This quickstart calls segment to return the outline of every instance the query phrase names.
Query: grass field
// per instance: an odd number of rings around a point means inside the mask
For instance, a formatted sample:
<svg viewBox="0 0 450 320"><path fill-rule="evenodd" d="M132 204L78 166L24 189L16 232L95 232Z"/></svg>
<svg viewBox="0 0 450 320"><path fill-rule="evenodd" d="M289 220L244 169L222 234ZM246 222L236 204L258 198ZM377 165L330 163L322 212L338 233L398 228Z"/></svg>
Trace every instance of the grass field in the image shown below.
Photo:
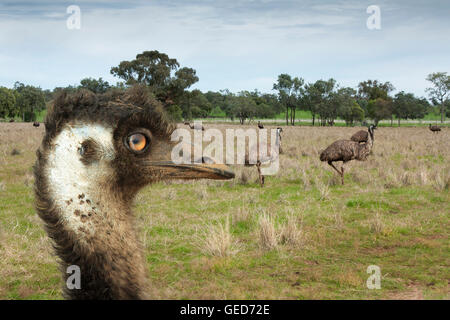
<svg viewBox="0 0 450 320"><path fill-rule="evenodd" d="M154 299L449 299L450 259L449 243L450 225L450 128L435 136L426 128L380 128L376 130L373 153L366 162L352 162L346 166L345 186L340 185L338 177L327 164L319 161L317 154L334 140L350 137L358 128L329 128L295 127L284 129L280 170L276 176L267 176L265 188L258 187L256 168L234 167L236 179L224 182L210 181L158 183L144 189L136 199L135 210L146 252L148 269ZM32 167L44 130L20 123L0 123L0 299L60 299L61 277L51 245L33 208L33 184ZM381 268L381 289L370 290L366 287L367 267L375 264ZM226 125L214 125L223 130Z"/></svg>
<svg viewBox="0 0 450 320"><path fill-rule="evenodd" d="M441 124L440 121L440 115L432 113L428 113L422 120L426 123L412 123L401 119L401 127L408 126L428 126L429 121L434 121L438 125L449 126L449 123ZM296 110L296 119L309 119L306 121L296 122L296 125L309 126L312 124L312 117L311 112L302 110ZM40 122L44 122L47 110L43 110L36 114L36 121ZM263 121L270 123L270 120L286 120L285 112L282 112L275 117L275 119L263 119ZM380 122L379 126L391 126L390 121L385 120ZM227 121L230 120L226 116L224 112L220 113L220 117ZM345 126L345 123L336 122L334 126ZM394 118L393 126L398 126L397 120ZM21 123L21 118L16 116L15 120ZM204 120L208 121L208 119L198 119L198 121ZM239 123L238 119L235 119L236 123ZM318 125L320 121L316 119Z"/></svg>

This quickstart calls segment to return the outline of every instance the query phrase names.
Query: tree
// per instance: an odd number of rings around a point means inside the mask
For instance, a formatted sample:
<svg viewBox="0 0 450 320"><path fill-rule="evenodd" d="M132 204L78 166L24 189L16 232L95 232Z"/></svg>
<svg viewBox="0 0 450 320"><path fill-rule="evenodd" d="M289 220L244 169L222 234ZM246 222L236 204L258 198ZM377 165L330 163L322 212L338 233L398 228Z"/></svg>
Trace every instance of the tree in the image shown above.
<svg viewBox="0 0 450 320"><path fill-rule="evenodd" d="M364 99L368 101L373 100L380 98L385 100L388 99L389 93L395 90L394 86L389 82L382 83L377 80L367 80L359 83L358 88L358 92L359 98Z"/></svg>
<svg viewBox="0 0 450 320"><path fill-rule="evenodd" d="M10 117L14 117L17 113L16 104L16 99L13 90L4 87L0 87L0 116L1 118L5 118L6 116Z"/></svg>
<svg viewBox="0 0 450 320"><path fill-rule="evenodd" d="M244 124L245 120L252 120L256 114L256 109L257 107L255 102L252 98L248 92L244 91L235 96L229 97L231 105L230 111L234 117L239 118L240 124Z"/></svg>
<svg viewBox="0 0 450 320"><path fill-rule="evenodd" d="M449 117L450 117L450 99L447 99L444 104L446 108L446 116Z"/></svg>
<svg viewBox="0 0 450 320"><path fill-rule="evenodd" d="M200 90L197 89L190 92L186 92L185 96L181 103L182 114L185 119L200 118L204 118L208 117L212 109L212 105L205 96Z"/></svg>
<svg viewBox="0 0 450 320"><path fill-rule="evenodd" d="M407 119L409 112L410 104L414 102L412 102L414 98L413 94L409 93L404 93L406 92L402 91L398 93L395 96L393 103L393 114L397 117L398 121L398 126L400 126L400 120L403 119Z"/></svg>
<svg viewBox="0 0 450 320"><path fill-rule="evenodd" d="M393 104L391 99L389 99L377 98L377 99L369 101L367 107L368 113L368 117L374 120L376 126L377 124L378 126L378 122L383 119L390 119L392 118L392 114Z"/></svg>
<svg viewBox="0 0 450 320"><path fill-rule="evenodd" d="M168 106L167 107L167 112L169 116L170 119L177 122L181 121L183 116L183 112L181 108L177 105L173 104Z"/></svg>
<svg viewBox="0 0 450 320"><path fill-rule="evenodd" d="M345 87L339 89L335 94L334 100L338 107L338 116L339 116L346 121L346 125L353 125L354 121L364 121L364 111L361 107L357 102L355 96L356 92L353 88Z"/></svg>
<svg viewBox="0 0 450 320"><path fill-rule="evenodd" d="M376 124L383 119L391 119L391 125L393 120L392 105L392 98L388 95L396 88L389 82L382 83L377 80L368 80L359 83L358 88L358 102L363 109L365 109L366 113L368 117L374 120Z"/></svg>
<svg viewBox="0 0 450 320"><path fill-rule="evenodd" d="M175 104L180 105L186 90L188 88L199 80L194 69L188 68L179 68L180 66L176 59L169 58L167 54L162 53L156 51L145 51L141 54L137 54L135 59L131 61L123 61L116 67L111 68L111 74L124 80L127 85L132 85L137 83L141 83L149 86L157 99L162 102L165 107Z"/></svg>
<svg viewBox="0 0 450 320"><path fill-rule="evenodd" d="M256 88L253 92L248 93L248 96L252 98L256 105L256 112L255 116L261 118L272 118L282 111L283 107L281 103L278 100L277 96L272 94L264 94L260 93Z"/></svg>
<svg viewBox="0 0 450 320"><path fill-rule="evenodd" d="M287 74L279 74L277 82L273 86L273 90L278 90L279 96L279 101L285 106L286 110L286 125L290 124L289 123L289 109L290 111L290 119L291 125L295 125L295 111L300 103L305 91L303 87L304 85L304 79L296 77L294 78Z"/></svg>
<svg viewBox="0 0 450 320"><path fill-rule="evenodd" d="M334 120L337 116L337 106L335 101L336 97L334 91L336 83L334 79L330 78L329 80L317 80L315 83L306 85L306 95L304 99L307 105L313 116L313 127L314 125L316 113L320 116L322 126L326 125L327 120L329 124L333 124Z"/></svg>
<svg viewBox="0 0 450 320"><path fill-rule="evenodd" d="M53 96L55 96L62 92L66 92L67 94L71 94L77 92L78 88L78 87L71 85L70 85L66 87L55 87L53 91Z"/></svg>
<svg viewBox="0 0 450 320"><path fill-rule="evenodd" d="M352 106L351 108L351 112L348 117L344 117L345 121L350 123L350 125L353 125L354 121L358 121L362 122L364 119L365 114L364 111L356 101L354 101Z"/></svg>
<svg viewBox="0 0 450 320"><path fill-rule="evenodd" d="M449 100L450 90L450 76L445 72L439 72L433 73L428 75L426 79L432 83L434 87L428 88L425 90L428 92L430 99L434 99L440 104L441 123L443 123L445 119L446 107L445 103L448 98Z"/></svg>
<svg viewBox="0 0 450 320"><path fill-rule="evenodd" d="M423 103L423 99L419 99L415 97L413 93L405 93L403 90L395 95L393 103L393 112L397 118L400 127L400 119L416 119L423 118L427 110L427 106Z"/></svg>
<svg viewBox="0 0 450 320"><path fill-rule="evenodd" d="M47 90L43 90L44 97L46 102L51 101L53 98L53 94L52 90L46 89Z"/></svg>
<svg viewBox="0 0 450 320"><path fill-rule="evenodd" d="M36 112L42 111L45 107L45 98L41 88L31 86L27 85L26 87L23 83L17 82L14 85L14 92L16 100L16 104L22 117L24 121L35 121L36 116Z"/></svg>
<svg viewBox="0 0 450 320"><path fill-rule="evenodd" d="M80 85L79 88L82 88L87 89L95 93L105 93L108 89L112 88L111 87L107 81L104 81L101 77L97 80L93 78L85 78L80 81Z"/></svg>
<svg viewBox="0 0 450 320"><path fill-rule="evenodd" d="M409 117L411 119L422 119L427 115L430 104L427 99L422 97L423 98L415 98L415 102L411 107Z"/></svg>
<svg viewBox="0 0 450 320"><path fill-rule="evenodd" d="M429 105L428 101L424 98L417 98L411 93L406 93L403 91L397 93L393 102L393 113L397 117L398 121L398 125L400 126L400 119L420 119L424 118L427 113Z"/></svg>

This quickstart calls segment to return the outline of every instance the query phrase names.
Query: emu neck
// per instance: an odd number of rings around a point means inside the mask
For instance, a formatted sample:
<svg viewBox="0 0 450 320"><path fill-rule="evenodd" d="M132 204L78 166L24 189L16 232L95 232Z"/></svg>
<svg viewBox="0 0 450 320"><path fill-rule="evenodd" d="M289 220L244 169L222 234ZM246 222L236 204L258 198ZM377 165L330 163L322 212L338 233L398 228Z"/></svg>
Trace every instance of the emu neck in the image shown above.
<svg viewBox="0 0 450 320"><path fill-rule="evenodd" d="M120 189L120 183L115 180L115 171L111 164L115 157L111 129L96 125L68 126L48 145L44 143L38 153L38 159L35 166L36 200L36 207L40 216L45 223L48 235L53 240L57 255L60 257L63 276L65 280L72 274L67 274L67 267L74 265L80 268L81 289L69 289L64 281L64 293L66 297L74 299L134 299L143 298L146 275L142 248L138 241L134 218L130 208L134 195ZM88 164L81 162L79 148L89 136L97 139L100 155L97 160Z"/></svg>
<svg viewBox="0 0 450 320"><path fill-rule="evenodd" d="M358 144L359 152L358 150L359 156L358 158L361 160L366 160L367 156L369 155L371 150L373 146L373 140L370 133L369 133L367 142L362 144Z"/></svg>
<svg viewBox="0 0 450 320"><path fill-rule="evenodd" d="M143 251L137 237L138 233L135 228L135 219L128 204L122 197L117 195L108 186L100 187L97 191L88 190L66 200L65 204L61 208L62 219L64 220L65 232L55 241L60 248L59 255L63 262L63 268L72 265L79 265L81 274L81 289L64 290L67 296L74 299L135 299L144 298L144 288L140 287L146 283L146 275L144 263ZM69 276L65 273L65 279Z"/></svg>

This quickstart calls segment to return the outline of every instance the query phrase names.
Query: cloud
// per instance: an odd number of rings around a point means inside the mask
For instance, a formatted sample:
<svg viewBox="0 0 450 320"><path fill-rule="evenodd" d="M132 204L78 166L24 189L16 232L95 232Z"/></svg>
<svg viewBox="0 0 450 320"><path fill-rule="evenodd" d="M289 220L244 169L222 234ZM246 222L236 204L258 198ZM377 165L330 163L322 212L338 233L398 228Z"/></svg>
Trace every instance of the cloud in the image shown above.
<svg viewBox="0 0 450 320"><path fill-rule="evenodd" d="M67 8L72 2L46 1L36 4L30 1L8 2L0 4L0 70L0 85L10 86L17 80L48 88L78 83L82 77L101 77L113 83L118 80L109 74L109 69L123 60L129 60L142 51L156 49L178 59L182 66L189 66L197 70L200 80L196 87L206 91L228 88L233 91L258 89L270 92L278 73L288 73L305 78L309 82L322 78L333 77L343 84L354 87L360 81L372 78L393 82L396 87L423 95L426 74L436 71L449 71L448 55L450 50L449 22L445 14L450 7L447 2L431 1L425 4L419 1L377 1L382 11L382 30L372 32L366 28L367 8L373 1L339 1L237 0L203 0L183 1L179 0L135 1L98 1L75 1L81 7L81 30L66 29Z"/></svg>

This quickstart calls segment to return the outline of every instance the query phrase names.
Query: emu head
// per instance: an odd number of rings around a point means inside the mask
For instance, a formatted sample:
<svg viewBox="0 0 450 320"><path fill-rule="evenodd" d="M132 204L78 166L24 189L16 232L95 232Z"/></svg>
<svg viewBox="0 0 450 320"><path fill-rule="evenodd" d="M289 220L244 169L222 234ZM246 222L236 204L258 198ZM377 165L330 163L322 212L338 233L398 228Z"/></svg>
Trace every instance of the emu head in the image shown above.
<svg viewBox="0 0 450 320"><path fill-rule="evenodd" d="M64 200L74 190L80 191L87 190L94 192L106 188L128 199L144 186L155 181L169 179L229 179L235 175L225 165L200 163L190 164L178 164L171 161L171 154L174 144L170 139L175 126L166 120L160 104L148 94L144 87L135 87L123 92L96 95L88 91L81 91L73 95L63 94L56 99L53 110L49 112L45 123L46 133L41 147L38 152L38 160L36 167L37 177L53 190L52 194Z"/></svg>
<svg viewBox="0 0 450 320"><path fill-rule="evenodd" d="M277 134L281 140L281 134L283 131L284 130L280 127L279 127L275 130L277 130Z"/></svg>

